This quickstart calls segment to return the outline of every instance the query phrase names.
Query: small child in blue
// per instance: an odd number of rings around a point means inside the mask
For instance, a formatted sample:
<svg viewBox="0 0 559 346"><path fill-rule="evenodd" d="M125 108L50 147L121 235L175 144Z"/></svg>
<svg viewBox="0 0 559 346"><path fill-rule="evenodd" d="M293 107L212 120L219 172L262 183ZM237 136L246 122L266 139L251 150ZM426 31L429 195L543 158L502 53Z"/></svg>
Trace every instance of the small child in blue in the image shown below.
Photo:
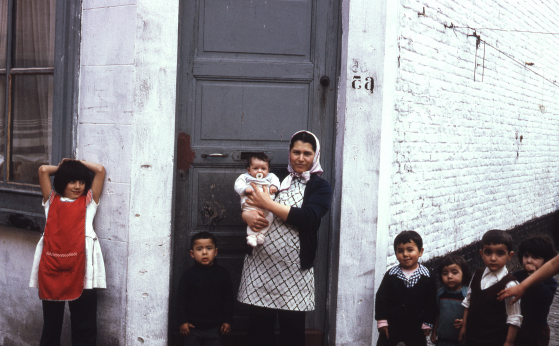
<svg viewBox="0 0 559 346"><path fill-rule="evenodd" d="M527 289L520 303L523 319L521 327L518 332L515 341L515 346L545 346L549 345L550 339L550 330L547 319L557 288L557 282L553 277L543 282L533 286ZM545 263L555 257L556 253L551 238L544 235L536 235L524 239L519 246L518 257L524 268L525 269L512 274L520 282L522 282L539 269Z"/></svg>
<svg viewBox="0 0 559 346"><path fill-rule="evenodd" d="M467 262L463 257L455 254L451 254L444 257L439 267L439 277L444 286L437 291L437 301L438 311L435 326L431 338L431 342L440 346L456 346L461 345L458 340L459 334L462 327L464 308L461 304L467 294L468 289L468 285L471 279L471 271Z"/></svg>

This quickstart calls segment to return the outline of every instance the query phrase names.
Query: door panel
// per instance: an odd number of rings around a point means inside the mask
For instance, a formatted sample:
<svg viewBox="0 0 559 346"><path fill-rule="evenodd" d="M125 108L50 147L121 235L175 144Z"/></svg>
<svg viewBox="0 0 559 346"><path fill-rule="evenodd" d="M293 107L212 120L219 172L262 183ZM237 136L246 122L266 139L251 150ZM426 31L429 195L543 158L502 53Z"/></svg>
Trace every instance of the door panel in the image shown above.
<svg viewBox="0 0 559 346"><path fill-rule="evenodd" d="M242 221L239 197L233 189L235 179L246 170L246 154L252 152L266 152L272 159L272 167L287 167L288 142L294 132L304 129L314 132L321 142L324 178L331 182L335 110L336 51L338 36L337 0L191 0L180 3L180 51L177 105L177 134L184 132L181 138L190 138L187 148L180 147L177 151L178 158L190 157L188 169L181 165L175 183L175 224L172 285L174 292L184 269L193 264L189 254L189 238L196 233L207 229L216 235L219 249L218 262L229 270L236 291L240 280L245 248L246 226ZM328 216L323 219L319 235L319 247L315 268L317 310L307 314L307 327L326 330L328 279L328 256L330 224ZM234 329L239 330L246 329L247 307L237 302L235 313ZM174 324L174 293L170 305L170 326ZM330 86L322 86L319 81L326 74L332 82ZM171 332L172 343L177 344L179 338Z"/></svg>
<svg viewBox="0 0 559 346"><path fill-rule="evenodd" d="M268 143L258 143L259 146L273 143L282 146L281 141L290 136L299 129L306 127L309 118L301 115L308 113L309 89L309 84L246 82L226 82L202 81L197 84L199 90L197 100L198 108L197 119L200 123L200 137L196 136L197 144L206 145L219 144L214 140L225 140L234 142L239 147L243 147L254 141L264 141Z"/></svg>
<svg viewBox="0 0 559 346"><path fill-rule="evenodd" d="M200 16L204 20L201 24L199 47L205 52L246 53L259 54L309 56L310 51L309 46L311 29L312 7L312 1L247 0L224 1L220 0L206 0L201 7Z"/></svg>

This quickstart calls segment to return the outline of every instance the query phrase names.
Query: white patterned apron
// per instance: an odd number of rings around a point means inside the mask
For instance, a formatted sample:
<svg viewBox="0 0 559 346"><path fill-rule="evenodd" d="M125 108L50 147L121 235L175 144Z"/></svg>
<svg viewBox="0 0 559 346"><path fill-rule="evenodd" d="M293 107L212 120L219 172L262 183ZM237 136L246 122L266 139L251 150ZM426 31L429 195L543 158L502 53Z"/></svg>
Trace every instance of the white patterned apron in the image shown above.
<svg viewBox="0 0 559 346"><path fill-rule="evenodd" d="M290 225L274 215L273 221L268 231L264 244L254 248L252 256L245 255L243 270L237 298L239 302L251 305L276 309L296 311L312 311L315 307L314 276L313 268L306 270L300 270L300 248L299 233L296 227ZM275 199L277 203L294 207L301 207L306 184L301 182L301 178L295 178L288 190L281 191Z"/></svg>

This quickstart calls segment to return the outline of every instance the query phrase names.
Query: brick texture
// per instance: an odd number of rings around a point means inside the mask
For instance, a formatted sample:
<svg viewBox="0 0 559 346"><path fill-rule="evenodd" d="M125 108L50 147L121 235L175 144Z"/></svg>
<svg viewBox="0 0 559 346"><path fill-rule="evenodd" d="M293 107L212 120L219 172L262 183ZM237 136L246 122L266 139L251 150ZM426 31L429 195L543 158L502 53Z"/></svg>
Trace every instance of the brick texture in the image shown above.
<svg viewBox="0 0 559 346"><path fill-rule="evenodd" d="M425 249L424 261L462 248L479 240L485 231L494 228L508 230L557 211L559 202L559 51L559 36L500 31L476 30L481 39L523 63L534 63L530 68L558 84L552 84L482 42L476 50L476 37L467 37L474 31L466 28L448 29L443 24L465 27L513 29L546 32L559 32L559 1L519 3L506 1L457 1L445 0L425 2L402 0L400 9L399 60L394 118L394 145L389 236L392 240L402 230L416 230L423 236ZM397 263L390 243L388 265ZM425 6L425 15L418 15Z"/></svg>

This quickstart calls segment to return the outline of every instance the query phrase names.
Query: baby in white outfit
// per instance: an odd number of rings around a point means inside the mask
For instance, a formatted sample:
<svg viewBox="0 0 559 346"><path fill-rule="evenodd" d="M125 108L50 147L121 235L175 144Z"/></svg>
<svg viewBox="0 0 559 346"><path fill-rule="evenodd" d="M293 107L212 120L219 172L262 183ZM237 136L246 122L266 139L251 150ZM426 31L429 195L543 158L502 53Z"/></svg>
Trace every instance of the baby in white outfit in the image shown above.
<svg viewBox="0 0 559 346"><path fill-rule="evenodd" d="M239 176L236 181L234 186L235 190L241 197L241 206L244 213L253 210L261 210L264 214L270 225L272 224L273 214L265 210L251 206L246 203L248 196L253 193L253 187L249 184L254 183L257 187L263 191L263 186L268 187L270 195L277 193L280 186L280 182L278 178L275 174L269 172L270 159L263 153L256 153L247 159L247 172ZM247 225L247 243L253 247L264 243L264 237L270 226L264 228L258 232L254 231Z"/></svg>

